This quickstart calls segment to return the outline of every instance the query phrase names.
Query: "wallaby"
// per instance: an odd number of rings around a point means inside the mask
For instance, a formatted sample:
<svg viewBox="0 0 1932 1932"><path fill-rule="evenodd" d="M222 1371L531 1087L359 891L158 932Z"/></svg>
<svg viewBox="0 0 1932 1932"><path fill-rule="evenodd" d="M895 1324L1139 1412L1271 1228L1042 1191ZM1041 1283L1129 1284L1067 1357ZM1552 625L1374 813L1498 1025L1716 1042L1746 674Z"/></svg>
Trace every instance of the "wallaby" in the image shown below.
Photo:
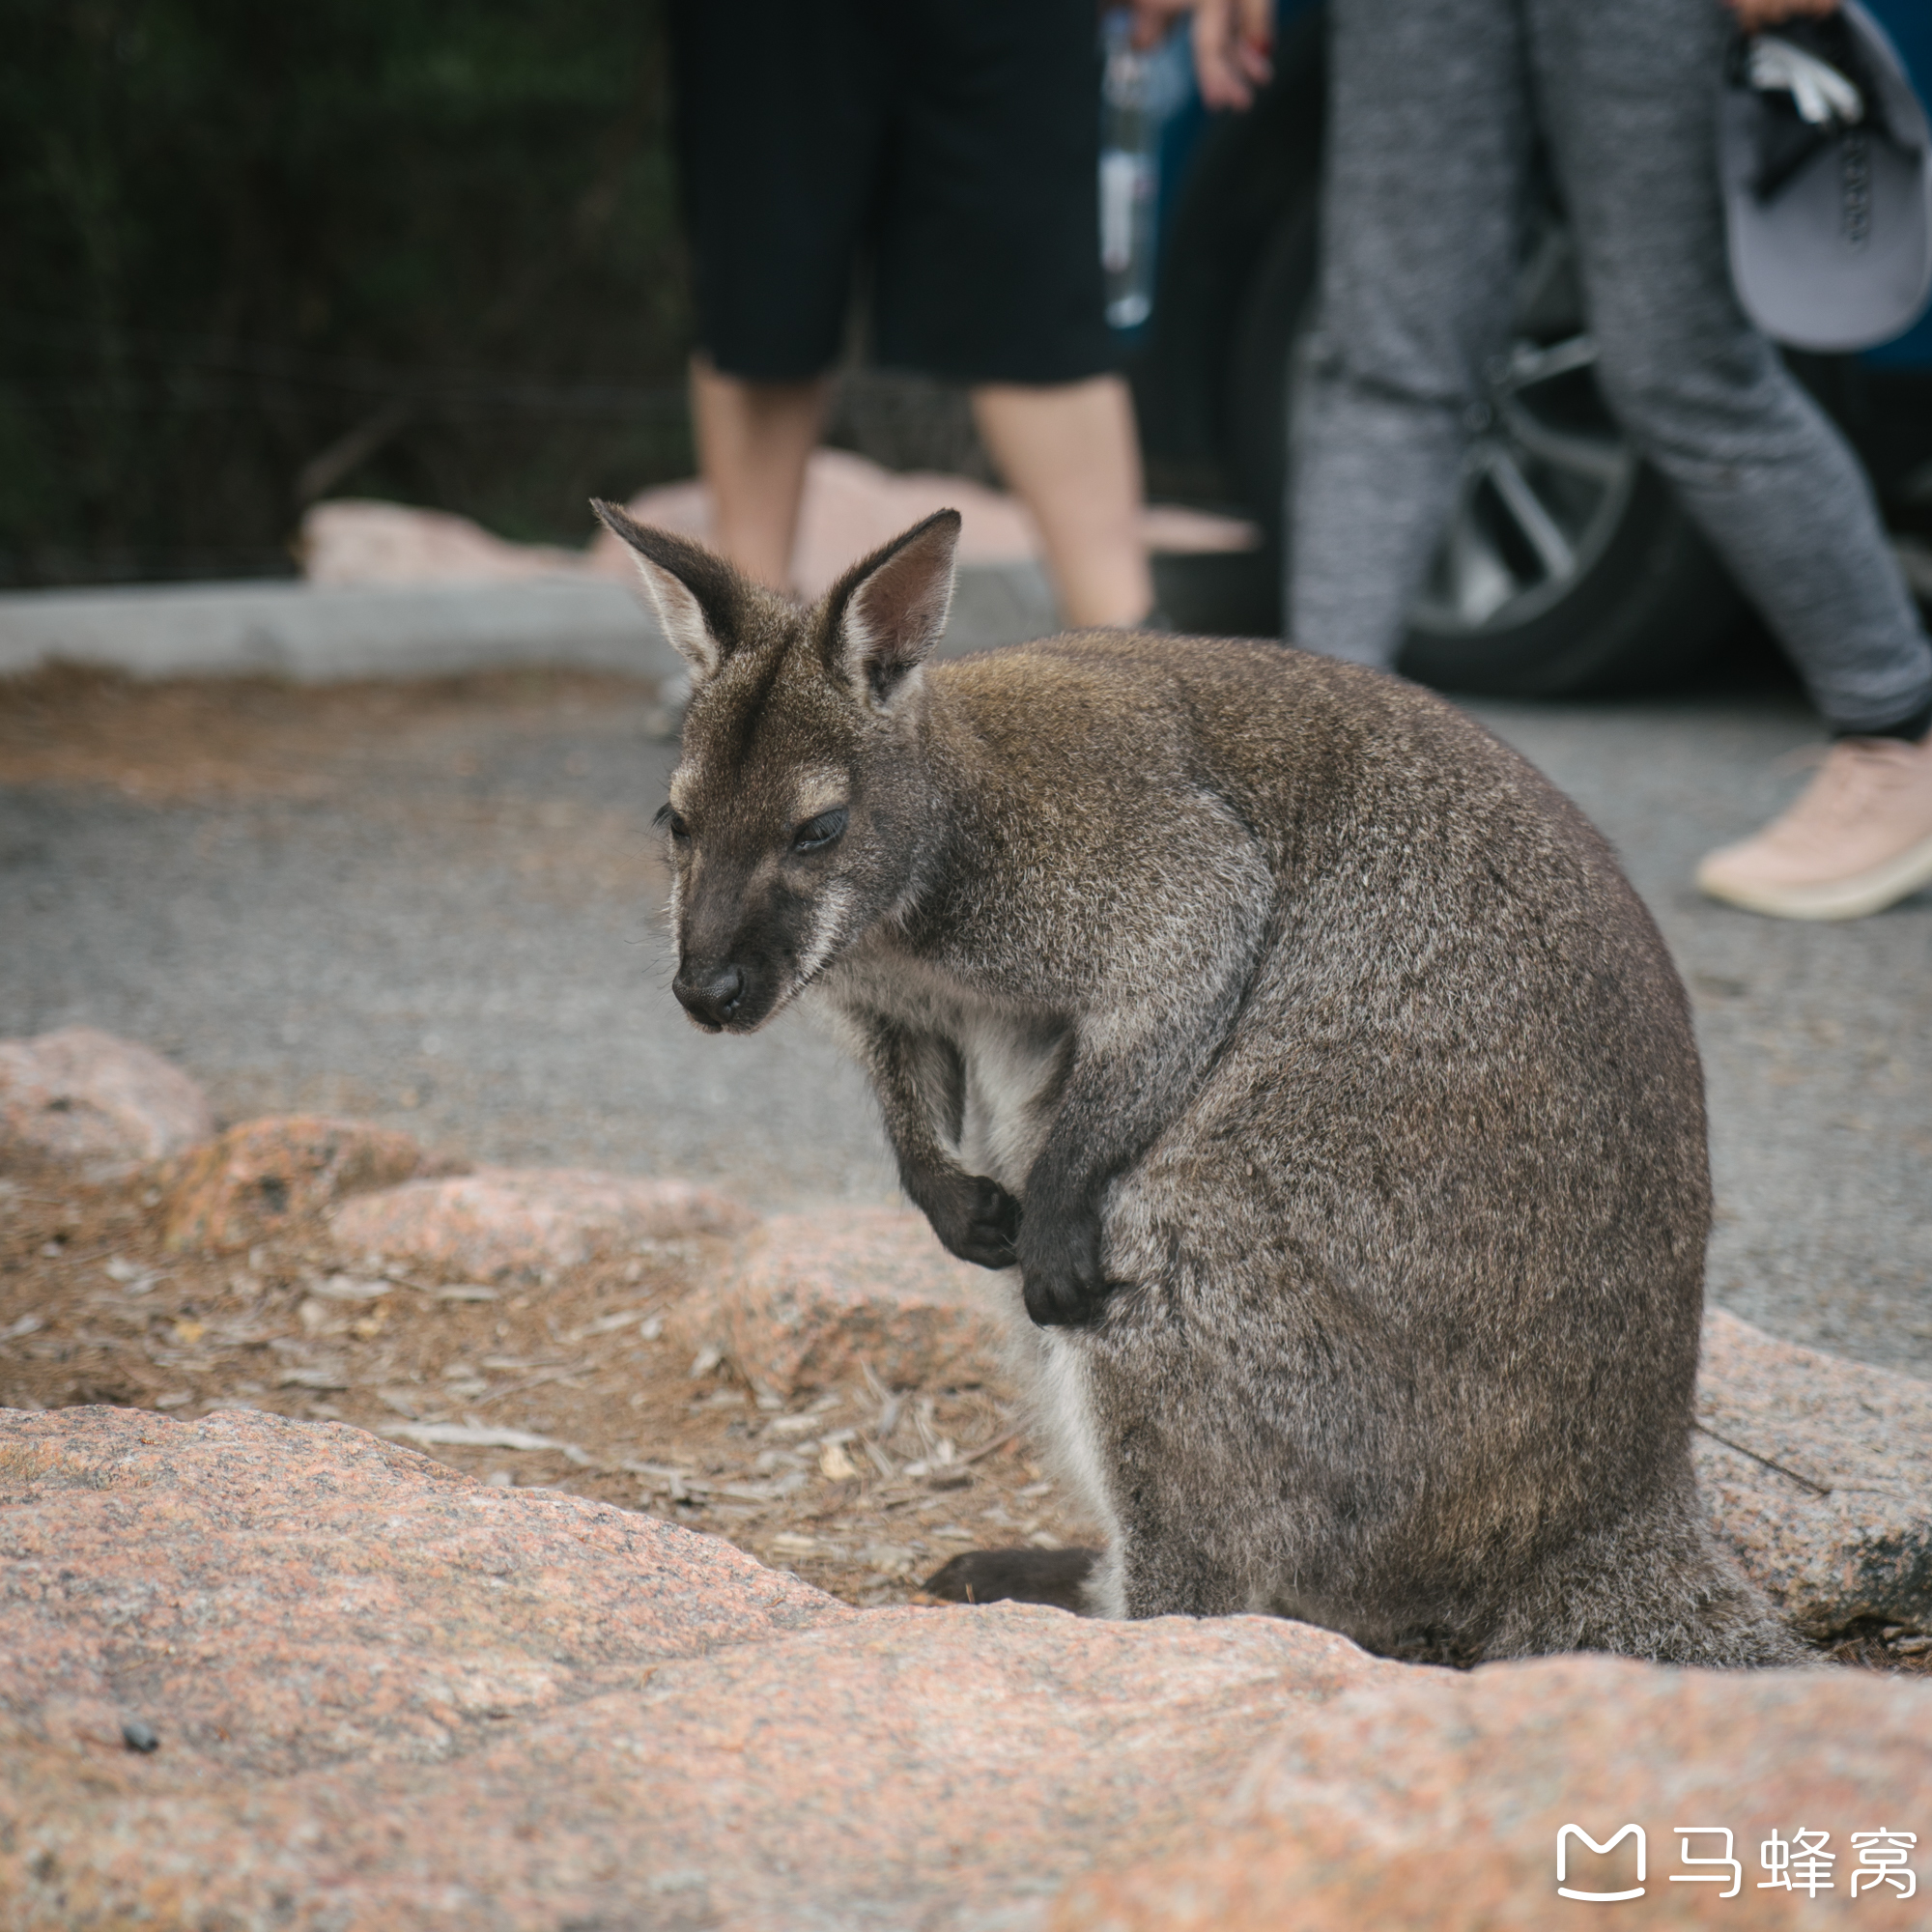
<svg viewBox="0 0 1932 1932"><path fill-rule="evenodd" d="M942 510L856 565L810 610L753 584L703 549L596 506L628 544L694 685L668 807L679 1001L701 1028L747 1034L807 997L831 1014L874 1085L905 1188L952 1253L996 1270L1038 1426L1108 1538L1079 1588L1087 1609L1112 1617L1270 1611L1330 1627L1385 1655L1457 1663L1579 1648L1718 1665L1799 1662L1804 1655L1706 1530L1689 1454L1710 1201L1701 1074L1683 991L1658 933L1599 834L1529 765L1448 704L1395 678L1268 643L1094 631L928 665L950 610L959 516ZM1010 1550L987 1558L985 1595L1029 1595ZM1065 1600L1068 1557L1054 1553L1038 1595Z"/></svg>

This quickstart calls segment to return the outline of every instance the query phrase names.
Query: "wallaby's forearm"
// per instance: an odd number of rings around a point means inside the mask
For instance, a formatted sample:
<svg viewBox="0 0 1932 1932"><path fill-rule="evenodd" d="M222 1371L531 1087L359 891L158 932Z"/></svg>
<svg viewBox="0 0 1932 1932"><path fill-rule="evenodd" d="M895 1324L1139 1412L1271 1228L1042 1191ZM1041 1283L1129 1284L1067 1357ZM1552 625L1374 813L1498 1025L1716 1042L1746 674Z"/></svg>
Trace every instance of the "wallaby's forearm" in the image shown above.
<svg viewBox="0 0 1932 1932"><path fill-rule="evenodd" d="M1193 1097L1238 1014L1261 946L1262 922L1222 958L1222 972L1203 989L1208 996L1188 1005L1170 1000L1128 1012L1111 1012L1103 1036L1089 1028L1081 1040L1051 1130L1027 1178L1017 1251L1029 1315L1041 1325L1074 1325L1093 1319L1109 1291L1100 1251L1100 1211L1106 1184L1133 1167Z"/></svg>
<svg viewBox="0 0 1932 1932"><path fill-rule="evenodd" d="M943 1245L961 1259L997 1269L1014 1264L1020 1205L995 1179L967 1173L938 1139L932 1101L920 1083L916 1038L905 1028L878 1014L859 1016L855 1028L907 1195L927 1217Z"/></svg>

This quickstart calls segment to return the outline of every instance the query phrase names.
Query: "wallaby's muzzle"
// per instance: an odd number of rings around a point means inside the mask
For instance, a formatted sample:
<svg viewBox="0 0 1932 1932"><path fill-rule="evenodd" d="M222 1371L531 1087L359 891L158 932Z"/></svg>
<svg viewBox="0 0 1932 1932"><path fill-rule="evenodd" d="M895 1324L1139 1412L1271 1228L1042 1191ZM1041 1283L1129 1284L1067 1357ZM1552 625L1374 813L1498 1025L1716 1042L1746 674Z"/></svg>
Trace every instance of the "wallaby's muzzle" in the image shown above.
<svg viewBox="0 0 1932 1932"><path fill-rule="evenodd" d="M747 982L744 973L735 964L719 967L692 969L682 965L672 982L673 994L688 1013L709 1031L723 1031L743 1005Z"/></svg>
<svg viewBox="0 0 1932 1932"><path fill-rule="evenodd" d="M753 1034L800 988L803 962L817 923L815 900L763 876L768 866L736 864L729 850L716 855L690 881L677 909L678 965L671 983L673 994L693 1022L710 1033Z"/></svg>

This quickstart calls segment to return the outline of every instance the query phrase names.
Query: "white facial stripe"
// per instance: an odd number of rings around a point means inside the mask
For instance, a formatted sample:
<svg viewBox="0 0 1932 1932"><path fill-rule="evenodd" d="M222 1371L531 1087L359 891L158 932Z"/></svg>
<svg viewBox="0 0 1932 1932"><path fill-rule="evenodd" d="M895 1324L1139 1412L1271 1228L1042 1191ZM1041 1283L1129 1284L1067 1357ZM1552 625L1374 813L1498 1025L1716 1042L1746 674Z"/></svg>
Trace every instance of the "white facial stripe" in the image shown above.
<svg viewBox="0 0 1932 1932"><path fill-rule="evenodd" d="M811 938L800 960L797 980L802 984L811 980L826 963L838 941L851 898L849 884L837 880L824 891L815 906Z"/></svg>

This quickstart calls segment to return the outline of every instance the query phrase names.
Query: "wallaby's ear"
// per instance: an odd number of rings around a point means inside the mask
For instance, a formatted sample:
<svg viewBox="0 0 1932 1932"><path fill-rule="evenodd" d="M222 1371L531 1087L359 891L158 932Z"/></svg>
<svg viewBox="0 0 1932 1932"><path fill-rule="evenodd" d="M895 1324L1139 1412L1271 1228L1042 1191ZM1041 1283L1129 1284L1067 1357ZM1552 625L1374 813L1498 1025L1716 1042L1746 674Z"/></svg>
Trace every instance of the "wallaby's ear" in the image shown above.
<svg viewBox="0 0 1932 1932"><path fill-rule="evenodd" d="M885 706L911 671L924 659L945 630L953 592L955 553L961 526L960 513L948 508L932 515L850 569L828 595L825 641L828 667L856 692Z"/></svg>
<svg viewBox="0 0 1932 1932"><path fill-rule="evenodd" d="M695 683L704 681L716 672L738 640L742 583L732 566L694 542L637 523L622 508L595 498L591 506L606 526L631 548L652 603L668 639L691 667Z"/></svg>

